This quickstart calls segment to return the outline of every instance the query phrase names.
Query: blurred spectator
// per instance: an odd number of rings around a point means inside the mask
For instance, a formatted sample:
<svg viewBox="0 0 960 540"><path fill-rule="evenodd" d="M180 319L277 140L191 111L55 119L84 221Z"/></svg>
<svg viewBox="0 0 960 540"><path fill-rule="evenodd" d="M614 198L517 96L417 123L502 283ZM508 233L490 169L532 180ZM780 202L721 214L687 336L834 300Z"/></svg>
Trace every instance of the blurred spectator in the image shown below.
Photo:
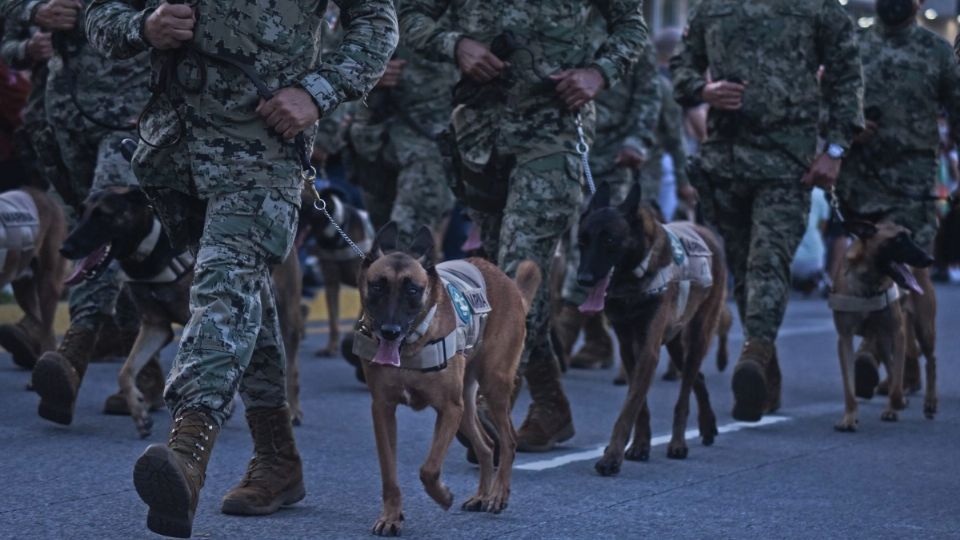
<svg viewBox="0 0 960 540"><path fill-rule="evenodd" d="M825 292L827 288L824 271L825 267L826 251L824 235L830 216L830 208L823 190L815 187L812 192L810 213L805 234L794 257L791 267L794 288L808 295L816 291Z"/></svg>

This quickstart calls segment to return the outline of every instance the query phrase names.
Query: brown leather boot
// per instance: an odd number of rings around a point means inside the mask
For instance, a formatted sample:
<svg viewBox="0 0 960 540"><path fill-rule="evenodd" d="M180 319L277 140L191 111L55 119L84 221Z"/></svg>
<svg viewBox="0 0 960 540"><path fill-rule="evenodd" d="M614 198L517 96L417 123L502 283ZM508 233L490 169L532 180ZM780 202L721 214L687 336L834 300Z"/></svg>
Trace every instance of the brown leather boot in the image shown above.
<svg viewBox="0 0 960 540"><path fill-rule="evenodd" d="M136 381L137 386L143 394L145 402L149 404L149 411L154 412L164 407L163 393L165 385L164 375L157 356L154 356L143 368L137 376ZM126 400L121 392L117 392L107 397L104 403L103 412L108 415L129 415L130 413Z"/></svg>
<svg viewBox="0 0 960 540"><path fill-rule="evenodd" d="M41 343L37 332L27 320L22 320L16 323L0 325L0 346L10 353L15 364L25 369L32 370L41 354Z"/></svg>
<svg viewBox="0 0 960 540"><path fill-rule="evenodd" d="M576 305L562 300L560 308L552 319L552 327L559 343L562 363L569 364L571 354L577 339L583 326L584 316L579 311Z"/></svg>
<svg viewBox="0 0 960 540"><path fill-rule="evenodd" d="M532 359L526 370L525 374L533 401L529 407L527 416L517 433L517 450L523 452L545 452L551 450L556 444L564 442L573 437L574 429L569 402L565 396L560 381L560 371L555 359L550 356Z"/></svg>
<svg viewBox="0 0 960 540"><path fill-rule="evenodd" d="M584 333L585 339L584 344L581 348L570 360L570 367L577 369L608 369L614 364L613 351L613 344L602 313L599 313L585 317L584 324Z"/></svg>
<svg viewBox="0 0 960 540"><path fill-rule="evenodd" d="M184 538L190 538L192 531L192 524L201 489L205 480L205 473L212 449L220 429L210 415L201 410L189 409L183 411L175 418L167 444L154 444L148 447L137 461L134 468L134 485L140 497L149 507L147 526L151 531L163 535Z"/></svg>
<svg viewBox="0 0 960 540"><path fill-rule="evenodd" d="M782 376L779 364L778 355L776 347L774 345L772 357L766 367L767 397L764 408L764 414L769 414L777 411L781 406Z"/></svg>
<svg viewBox="0 0 960 540"><path fill-rule="evenodd" d="M775 352L772 342L760 339L750 339L745 343L737 364L734 369L732 380L732 388L735 400L732 415L738 421L756 422L760 420L765 409L769 404L769 391L767 373Z"/></svg>
<svg viewBox="0 0 960 540"><path fill-rule="evenodd" d="M88 328L71 325L56 351L48 351L39 358L32 372L32 387L40 395L41 399L38 409L39 417L68 426L72 421L78 391L89 362L99 327L98 323L95 328Z"/></svg>
<svg viewBox="0 0 960 540"><path fill-rule="evenodd" d="M105 321L104 326L101 330L93 350L91 362L100 363L123 362L128 356L139 332L139 327L129 328L120 328L111 318Z"/></svg>
<svg viewBox="0 0 960 540"><path fill-rule="evenodd" d="M294 441L289 408L285 406L280 408L247 410L246 416L254 442L254 455L250 461L245 475L241 482L227 493L223 499L221 512L236 515L263 515L275 513L280 507L297 503L305 497L301 460Z"/></svg>

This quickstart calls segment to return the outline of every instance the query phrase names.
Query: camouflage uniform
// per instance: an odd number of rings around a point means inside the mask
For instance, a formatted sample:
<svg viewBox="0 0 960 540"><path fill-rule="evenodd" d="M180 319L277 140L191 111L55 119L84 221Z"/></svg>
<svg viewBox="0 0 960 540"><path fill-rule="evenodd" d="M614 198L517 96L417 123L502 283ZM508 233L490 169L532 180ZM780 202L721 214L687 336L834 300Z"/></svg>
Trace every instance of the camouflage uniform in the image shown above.
<svg viewBox="0 0 960 540"><path fill-rule="evenodd" d="M878 124L878 131L868 142L854 145L844 162L838 189L845 203L858 213L889 212L896 222L910 229L919 245L929 248L936 233L937 225L934 203L923 198L929 197L936 181L937 163L940 142L936 120L941 110L947 110L953 136L960 142L960 73L948 43L935 34L915 24L899 30L890 30L879 24L861 33L860 44L865 83L865 110L867 118Z"/></svg>
<svg viewBox="0 0 960 540"><path fill-rule="evenodd" d="M249 409L281 407L285 404L284 356L268 267L281 261L291 249L300 201L301 180L296 149L272 133L254 111L259 99L255 88L239 69L210 61L198 66L199 60L188 58L177 68L182 85L171 85L145 113L142 124L144 138L134 156L134 171L175 242L196 248L197 260L191 295L191 318L185 329L164 396L173 415L187 409L206 410L219 425L237 388ZM396 19L389 0L338 1L347 22L340 46L321 64L319 33L326 2L261 1L225 2L202 0L193 4L198 16L192 45L206 52L229 54L252 67L269 89L299 85L312 96L322 115L370 90L396 43ZM115 58L129 58L149 48L140 34L144 19L159 2L95 0L87 11L87 34L97 48ZM150 54L155 73L160 72L168 55L154 49ZM203 80L206 85L198 91L189 91Z"/></svg>
<svg viewBox="0 0 960 540"><path fill-rule="evenodd" d="M570 228L581 202L582 165L574 149L577 141L574 115L569 113L543 78L562 69L591 66L600 70L608 88L614 88L631 70L648 38L639 0L591 0L607 22L607 39L599 49L590 46L591 36L587 25L591 5L571 0L551 0L540 2L514 2L503 0L482 3L463 0L406 0L399 9L404 38L411 46L432 60L455 62L456 43L464 35L490 46L495 38L511 31L520 43L504 60L511 62L510 72L492 85L502 90L502 97L490 102L456 104L452 117L461 166L476 173L492 166L508 175L508 191L505 206L500 212L473 212L473 216L481 231L485 250L509 274L513 274L521 260L532 259L547 276L549 263L560 237ZM528 313L524 368L534 402L527 419L546 418L541 425L562 424L573 436L568 405L559 382L560 370L548 338L550 310L547 287L542 287ZM586 130L593 131L594 106L589 103L582 111ZM519 431L522 450L526 423ZM438 21L447 12L450 22Z"/></svg>
<svg viewBox="0 0 960 540"><path fill-rule="evenodd" d="M726 256L735 282L734 293L747 337L774 342L783 318L790 284L789 273L791 259L804 233L810 202L810 192L799 183L816 151L818 113L823 106L826 114L826 141L847 148L856 131L862 127L862 77L854 26L846 12L835 0L702 0L693 11L679 53L671 61L677 100L684 106L699 105L708 69L715 80L747 81L742 110L732 113L711 110L708 118L709 136L701 148L700 173L692 179L702 196L706 217L717 226L725 241ZM826 66L820 90L816 83L816 73L820 65Z"/></svg>
<svg viewBox="0 0 960 540"><path fill-rule="evenodd" d="M414 52L402 41L393 58L406 60L399 85L392 88L379 88L370 93L365 105L357 106L349 133L354 180L363 190L364 202L374 224L378 229L391 220L398 222L403 245L412 240L419 227L424 224L437 234L446 215L452 210L454 200L436 137L448 125L451 108L451 88L455 81L455 69L449 64L429 61Z"/></svg>
<svg viewBox="0 0 960 540"><path fill-rule="evenodd" d="M641 193L646 200L658 200L660 194L663 175L663 157L666 153L672 157L677 189L689 186L689 181L686 171L687 154L685 144L683 110L673 98L673 87L671 81L663 75L658 75L657 80L660 88L661 102L655 133L655 143L651 153L640 172Z"/></svg>

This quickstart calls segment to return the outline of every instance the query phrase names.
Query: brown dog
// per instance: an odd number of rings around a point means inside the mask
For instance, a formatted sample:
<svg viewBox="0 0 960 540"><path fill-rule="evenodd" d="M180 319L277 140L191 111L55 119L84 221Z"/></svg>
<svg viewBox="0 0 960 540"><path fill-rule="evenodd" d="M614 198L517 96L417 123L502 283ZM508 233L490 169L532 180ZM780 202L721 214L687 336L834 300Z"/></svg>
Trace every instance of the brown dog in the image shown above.
<svg viewBox="0 0 960 540"><path fill-rule="evenodd" d="M173 248L143 194L137 188L116 187L92 193L84 203L84 214L63 245L62 251L68 258L80 260L74 275L78 280L97 274L115 259L120 266L140 315L140 329L131 351L117 376L119 385L140 436L145 438L151 434L152 420L149 415L149 405L135 382L138 374L152 357L174 339L173 324L185 325L189 319L189 293L193 277L193 257L188 253L178 251ZM299 400L298 368L297 353L302 332L299 263L294 251L273 271L281 331L288 358L287 375L288 400L294 422L298 424L302 416Z"/></svg>
<svg viewBox="0 0 960 540"><path fill-rule="evenodd" d="M905 348L904 315L899 297L901 289L910 291L915 295L923 295L923 290L906 265L922 268L930 267L934 259L912 241L908 230L889 221L871 222L858 219L846 221L844 226L855 238L833 277L834 288L829 301L838 335L838 349L844 389L845 413L834 429L844 432L855 432L858 423L857 396L871 398L878 381L877 367L869 356L855 355L854 336L862 336L875 357L887 365L889 372L889 402L880 419L886 421L897 421L897 411L906 407L903 391L903 373ZM935 380L928 381L928 399L924 409L930 418L936 410ZM935 373L935 360L932 354L928 358L928 374Z"/></svg>
<svg viewBox="0 0 960 540"><path fill-rule="evenodd" d="M650 418L646 397L656 370L661 346L666 345L673 361L681 360L682 383L674 414L672 436L667 453L668 458L684 459L688 452L685 437L691 389L696 395L699 410L698 423L703 444L711 445L717 433L716 418L710 406L708 393L700 369L724 307L726 271L719 240L708 230L691 222L659 223L655 209L640 204L639 188L635 185L622 205L610 208L610 190L604 184L597 192L580 224L579 235L581 258L578 270L578 282L593 291L580 309L586 312L604 311L613 325L620 343L621 356L629 377L629 391L604 455L594 467L603 476L618 474L625 457L631 460L648 460L650 447ZM636 431L631 449L624 451L632 430Z"/></svg>
<svg viewBox="0 0 960 540"><path fill-rule="evenodd" d="M56 347L53 325L57 303L63 290L63 279L67 262L58 251L66 234L66 223L62 208L42 190L32 187L26 187L0 194L0 287L11 283L16 300L24 315L18 323L0 325L0 346L10 352L16 364L30 370L41 354Z"/></svg>
<svg viewBox="0 0 960 540"><path fill-rule="evenodd" d="M360 290L363 312L355 334L354 351L362 360L372 398L372 413L383 487L383 509L372 530L376 535L399 536L403 519L396 467L397 434L395 414L397 405L406 404L418 411L430 405L437 411L435 432L428 456L419 473L427 493L445 510L452 506L453 496L440 478L441 467L450 444L458 430L468 438L479 459L480 481L477 493L462 505L465 510L499 513L507 507L516 440L510 416L511 394L524 342L526 312L542 278L535 264L527 260L518 267L516 283L492 264L479 258L436 264L433 234L424 226L406 251L397 251L397 226L392 221L379 232L369 255L365 258L360 278ZM494 477L492 443L479 422L476 411L477 390L484 396L499 439L499 469Z"/></svg>

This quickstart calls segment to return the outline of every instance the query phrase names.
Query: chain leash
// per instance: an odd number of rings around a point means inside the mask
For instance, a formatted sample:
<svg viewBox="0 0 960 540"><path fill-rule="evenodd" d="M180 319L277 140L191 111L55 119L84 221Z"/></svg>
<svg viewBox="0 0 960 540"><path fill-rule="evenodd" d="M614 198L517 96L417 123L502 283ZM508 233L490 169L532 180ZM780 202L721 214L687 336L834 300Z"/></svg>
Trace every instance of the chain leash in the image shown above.
<svg viewBox="0 0 960 540"><path fill-rule="evenodd" d="M328 211L326 207L326 203L321 197L316 187L315 180L317 176L317 172L315 167L311 166L301 171L301 176L305 184L308 185L314 197L313 207L324 215L334 227L336 231L341 237L356 254L362 258L367 255L346 233L335 220Z"/></svg>
<svg viewBox="0 0 960 540"><path fill-rule="evenodd" d="M829 189L828 194L829 203L838 220L842 223L846 220L841 210L840 206L840 202L839 198L836 193L836 187L832 185Z"/></svg>
<svg viewBox="0 0 960 540"><path fill-rule="evenodd" d="M577 112L575 119L578 141L576 145L576 151L580 156L583 166L585 179L591 196L596 193L596 188L589 162L589 147L584 134L581 112Z"/></svg>

